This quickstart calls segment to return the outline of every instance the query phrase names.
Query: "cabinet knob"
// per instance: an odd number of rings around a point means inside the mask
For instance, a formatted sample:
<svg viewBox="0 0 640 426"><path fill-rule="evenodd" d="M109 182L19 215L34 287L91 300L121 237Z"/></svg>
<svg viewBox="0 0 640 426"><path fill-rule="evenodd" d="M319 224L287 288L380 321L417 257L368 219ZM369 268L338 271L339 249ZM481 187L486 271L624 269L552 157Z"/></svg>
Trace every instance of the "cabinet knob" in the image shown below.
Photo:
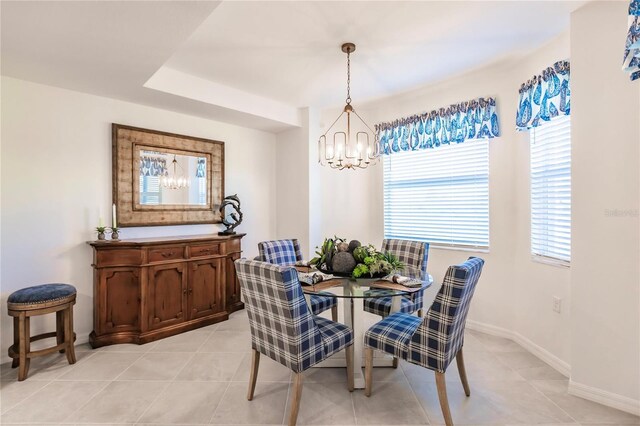
<svg viewBox="0 0 640 426"><path fill-rule="evenodd" d="M184 289L183 292L184 295L188 294L187 293L187 289Z"/></svg>
<svg viewBox="0 0 640 426"><path fill-rule="evenodd" d="M176 253L173 251L169 251L171 252L165 252L161 253L161 256L165 258L167 258L172 256Z"/></svg>

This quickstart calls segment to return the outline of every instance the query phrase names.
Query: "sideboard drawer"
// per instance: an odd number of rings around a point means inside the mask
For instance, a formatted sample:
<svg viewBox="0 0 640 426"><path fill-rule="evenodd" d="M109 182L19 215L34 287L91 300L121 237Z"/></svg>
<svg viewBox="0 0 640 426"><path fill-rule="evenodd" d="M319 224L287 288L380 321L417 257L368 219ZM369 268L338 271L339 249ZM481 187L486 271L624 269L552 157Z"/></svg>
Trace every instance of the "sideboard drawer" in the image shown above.
<svg viewBox="0 0 640 426"><path fill-rule="evenodd" d="M178 260L184 258L184 247L180 246L175 246L173 247L169 247L157 248L149 249L149 257L148 255L149 262L155 262L173 260Z"/></svg>
<svg viewBox="0 0 640 426"><path fill-rule="evenodd" d="M140 249L118 249L116 250L103 250L96 252L96 263L99 267L112 266L137 265L141 264L142 258Z"/></svg>
<svg viewBox="0 0 640 426"><path fill-rule="evenodd" d="M234 253L241 252L241 243L239 238L235 238L230 240L227 242L227 253Z"/></svg>
<svg viewBox="0 0 640 426"><path fill-rule="evenodd" d="M205 245L191 245L190 250L191 257L199 257L215 255L220 255L220 244L207 244Z"/></svg>

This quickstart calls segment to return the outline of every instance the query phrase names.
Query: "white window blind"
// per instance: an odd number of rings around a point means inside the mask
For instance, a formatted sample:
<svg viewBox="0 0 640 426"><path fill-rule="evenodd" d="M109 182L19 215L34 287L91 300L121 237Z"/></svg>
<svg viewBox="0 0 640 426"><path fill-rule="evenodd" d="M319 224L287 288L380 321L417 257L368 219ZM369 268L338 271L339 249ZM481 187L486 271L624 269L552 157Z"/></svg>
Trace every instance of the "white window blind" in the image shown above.
<svg viewBox="0 0 640 426"><path fill-rule="evenodd" d="M207 203L207 198L206 200L207 192L207 182L206 178L202 177L198 178L197 177L198 187L198 204L202 205L206 205Z"/></svg>
<svg viewBox="0 0 640 426"><path fill-rule="evenodd" d="M385 238L413 239L428 242L433 245L469 248L489 248L489 139L480 139L452 145L446 145L432 149L394 153L384 157L384 228Z"/></svg>
<svg viewBox="0 0 640 426"><path fill-rule="evenodd" d="M533 256L565 264L569 264L570 258L571 232L571 151L570 120L569 116L561 116L542 126L532 129L530 133L531 173L531 249Z"/></svg>
<svg viewBox="0 0 640 426"><path fill-rule="evenodd" d="M161 196L160 191L160 178L157 176L140 176L140 202L143 204L160 204L160 200Z"/></svg>

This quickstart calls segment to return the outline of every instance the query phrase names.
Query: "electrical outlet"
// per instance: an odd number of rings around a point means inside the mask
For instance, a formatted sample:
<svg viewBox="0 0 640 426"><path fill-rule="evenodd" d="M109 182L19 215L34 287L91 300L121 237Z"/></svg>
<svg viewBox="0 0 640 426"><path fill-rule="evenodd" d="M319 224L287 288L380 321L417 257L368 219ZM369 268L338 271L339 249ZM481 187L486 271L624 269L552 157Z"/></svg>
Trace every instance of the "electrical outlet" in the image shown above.
<svg viewBox="0 0 640 426"><path fill-rule="evenodd" d="M561 305L562 299L554 296L553 299L553 311L557 313L560 313L561 311Z"/></svg>

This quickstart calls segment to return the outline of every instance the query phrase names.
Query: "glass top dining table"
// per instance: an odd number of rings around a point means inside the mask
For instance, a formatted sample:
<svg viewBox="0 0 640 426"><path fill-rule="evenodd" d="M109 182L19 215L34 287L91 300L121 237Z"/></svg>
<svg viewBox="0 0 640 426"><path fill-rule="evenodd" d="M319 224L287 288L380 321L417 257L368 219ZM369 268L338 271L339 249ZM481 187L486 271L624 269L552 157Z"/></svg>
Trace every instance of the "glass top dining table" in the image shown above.
<svg viewBox="0 0 640 426"><path fill-rule="evenodd" d="M369 313L365 315L363 298L374 298L391 297L391 313L398 311L401 305L401 298L426 289L433 283L433 277L428 274L424 275L419 271L406 270L401 273L402 277L419 280L420 284L414 281L416 286L406 286L400 283L392 282L378 278L357 278L335 276L331 279L313 284L307 284L301 283L303 291L308 300L311 295L335 296L343 307L344 314L341 320L354 331L354 383L356 388L363 389L365 384L362 370L364 347L364 333L368 325L382 319ZM335 355L321 363L316 367L346 367L345 358L340 358ZM393 359L388 356L378 354L374 360L374 367L392 367ZM297 272L308 273L318 271L307 267L295 266Z"/></svg>

